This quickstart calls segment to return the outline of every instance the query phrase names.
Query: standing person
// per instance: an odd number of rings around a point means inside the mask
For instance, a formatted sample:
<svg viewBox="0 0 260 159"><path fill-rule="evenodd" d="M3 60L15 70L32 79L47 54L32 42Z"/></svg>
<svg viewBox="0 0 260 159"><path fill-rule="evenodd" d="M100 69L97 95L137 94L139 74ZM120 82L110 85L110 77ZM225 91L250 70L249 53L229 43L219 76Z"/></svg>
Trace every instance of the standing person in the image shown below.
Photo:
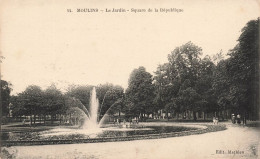
<svg viewBox="0 0 260 159"><path fill-rule="evenodd" d="M137 118L135 117L133 121L133 123L137 124Z"/></svg>
<svg viewBox="0 0 260 159"><path fill-rule="evenodd" d="M130 126L132 122L132 119L130 117L129 120Z"/></svg>
<svg viewBox="0 0 260 159"><path fill-rule="evenodd" d="M233 124L235 124L235 115L233 113L231 119Z"/></svg>
<svg viewBox="0 0 260 159"><path fill-rule="evenodd" d="M215 119L215 124L219 125L218 124L219 120L217 116Z"/></svg>
<svg viewBox="0 0 260 159"><path fill-rule="evenodd" d="M239 113L237 116L237 123L240 124L241 122L241 117Z"/></svg>
<svg viewBox="0 0 260 159"><path fill-rule="evenodd" d="M23 121L23 125L25 125L26 120L24 118Z"/></svg>

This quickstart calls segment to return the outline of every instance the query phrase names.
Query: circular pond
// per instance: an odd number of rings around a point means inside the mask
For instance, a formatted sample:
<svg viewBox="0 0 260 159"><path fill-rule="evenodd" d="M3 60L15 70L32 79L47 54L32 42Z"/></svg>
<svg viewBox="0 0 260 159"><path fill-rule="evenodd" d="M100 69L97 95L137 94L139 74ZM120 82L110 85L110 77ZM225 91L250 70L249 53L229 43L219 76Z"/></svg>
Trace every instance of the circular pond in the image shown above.
<svg viewBox="0 0 260 159"><path fill-rule="evenodd" d="M183 136L197 134L206 133L206 132L223 130L226 128L222 126L215 126L209 125L205 126L193 125L186 126L180 125L145 125L140 124L136 125L131 125L130 127L126 127L122 125L108 125L105 127L94 129L79 129L71 127L58 127L46 130L25 131L6 132L2 135L3 145L9 146L30 145L62 144L83 143L104 142L127 141L134 140L151 139L155 139L169 137Z"/></svg>
<svg viewBox="0 0 260 159"><path fill-rule="evenodd" d="M54 129L47 131L46 131L39 133L40 137L43 139L59 139L57 140L66 139L81 139L102 138L112 138L129 137L133 137L143 135L163 134L168 133L180 132L194 130L198 129L194 127L174 126L136 126L128 128L116 127L106 127L95 129L83 130L85 129L72 129L64 128Z"/></svg>

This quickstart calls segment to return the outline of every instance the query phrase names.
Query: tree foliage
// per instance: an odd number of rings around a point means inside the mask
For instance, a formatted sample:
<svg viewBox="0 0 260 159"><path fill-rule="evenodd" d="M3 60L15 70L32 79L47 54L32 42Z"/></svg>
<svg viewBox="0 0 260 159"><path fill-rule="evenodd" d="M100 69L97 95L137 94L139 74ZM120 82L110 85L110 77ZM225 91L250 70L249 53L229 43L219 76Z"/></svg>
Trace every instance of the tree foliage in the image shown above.
<svg viewBox="0 0 260 159"><path fill-rule="evenodd" d="M154 85L152 84L153 78L152 80L152 75L146 71L144 67L139 67L138 69L134 69L130 75L130 77L128 83L128 87L126 91L126 93L127 109L132 113L137 115L147 113L149 113L153 112L153 107L154 89Z"/></svg>
<svg viewBox="0 0 260 159"><path fill-rule="evenodd" d="M230 50L229 54L231 58L228 60L228 64L227 68L228 76L232 84L230 88L231 101L234 107L237 109L238 113L247 112L257 111L257 105L259 105L259 17L257 20L253 20L248 22L246 26L242 29L242 33L238 39L238 43L234 49Z"/></svg>
<svg viewBox="0 0 260 159"><path fill-rule="evenodd" d="M142 116L152 114L161 110L165 113L180 113L192 111L194 119L196 120L195 112L219 112L225 110L230 110L234 113L240 113L245 112L244 117L252 116L252 119L258 119L259 105L259 18L256 20L249 21L241 31L241 35L238 39L238 44L229 52L227 57L224 56L222 50L212 57L206 56L202 57L202 49L198 46L190 42L175 48L168 56L168 62L157 66L153 77L143 66L133 70L130 75L128 82L128 88L124 91L123 87L107 83L96 86L98 100L100 104L99 115L101 117L108 113L110 115L123 112L130 116ZM7 115L9 103L12 103L11 108L14 116L51 115L62 114L66 114L67 110L80 109L86 113L89 113L90 94L93 86L89 85L81 86L70 86L65 94L64 94L53 85L44 90L37 86L33 85L29 86L22 92L17 95L10 96L11 88L11 84L5 81L1 80L1 91L3 111L3 115Z"/></svg>
<svg viewBox="0 0 260 159"><path fill-rule="evenodd" d="M8 81L2 80L1 81L1 98L2 110L2 114L3 116L7 116L9 112L9 108L7 107L9 107L10 99L10 95L12 88L11 89L12 85L13 84L6 82Z"/></svg>
<svg viewBox="0 0 260 159"><path fill-rule="evenodd" d="M106 114L106 113L113 114L117 112L121 112L123 110L124 94L124 89L120 86L107 83L106 84L100 85L97 88L97 96L99 100L100 108L99 113L100 117Z"/></svg>

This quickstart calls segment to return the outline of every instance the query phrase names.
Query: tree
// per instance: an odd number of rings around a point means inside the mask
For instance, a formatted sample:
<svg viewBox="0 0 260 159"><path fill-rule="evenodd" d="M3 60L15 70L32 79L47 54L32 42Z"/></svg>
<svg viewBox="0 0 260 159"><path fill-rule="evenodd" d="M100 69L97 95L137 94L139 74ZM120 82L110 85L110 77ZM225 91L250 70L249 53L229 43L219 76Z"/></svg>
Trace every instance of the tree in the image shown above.
<svg viewBox="0 0 260 159"><path fill-rule="evenodd" d="M186 110L190 110L193 111L193 117L196 122L197 117L196 119L196 115L195 111L196 112L200 109L201 103L201 97L194 89L190 87L185 87L187 88L183 87L185 88L181 88L178 95L178 101L183 105Z"/></svg>
<svg viewBox="0 0 260 159"><path fill-rule="evenodd" d="M2 112L2 116L7 116L9 113L10 96L10 95L12 88L11 89L12 85L13 84L6 82L8 81L2 80L1 81L1 96Z"/></svg>
<svg viewBox="0 0 260 159"><path fill-rule="evenodd" d="M57 89L55 85L50 85L44 92L44 100L41 101L45 101L42 104L42 109L40 109L45 111L41 113L44 113L44 122L45 120L45 116L47 115L51 115L51 122L53 123L54 116L56 119L56 115L59 114L61 119L61 115L66 113L65 100L61 91Z"/></svg>
<svg viewBox="0 0 260 159"><path fill-rule="evenodd" d="M69 115L69 120L71 124L71 122L75 124L76 124L80 121L84 120L86 116L89 117L89 112L79 99L75 98L76 97L71 97L67 95L65 95L64 98L64 104L62 113L65 117L64 118L67 122L67 115ZM74 121L73 119L74 117ZM60 120L61 122L61 119Z"/></svg>
<svg viewBox="0 0 260 159"><path fill-rule="evenodd" d="M175 86L175 97L171 98L173 99L173 107L177 110L183 110L181 111L191 110L195 114L195 112L199 110L199 104L197 103L202 103L201 100L200 96L197 92L196 88L196 84L199 79L201 63L200 55L202 55L202 49L199 47L190 42L187 43L174 49L171 54L168 55L169 66L170 70L169 75L167 78L171 81L171 85ZM189 97L187 97L187 94L192 95ZM194 120L196 120L196 118L194 114Z"/></svg>
<svg viewBox="0 0 260 159"><path fill-rule="evenodd" d="M242 33L238 39L238 43L236 47L229 52L230 58L228 62L228 67L227 69L229 77L232 82L232 93L233 97L232 102L234 103L238 113L242 113L244 118L244 122L246 121L246 117L251 113L252 119L259 119L258 113L254 113L259 110L259 18L256 20L252 20L248 22L246 26L242 29Z"/></svg>
<svg viewBox="0 0 260 159"><path fill-rule="evenodd" d="M81 85L75 86L76 85L71 85L68 89L66 94L64 95L71 97L73 97L80 100L83 105L84 105L87 110L89 110L90 99L90 95L93 88L93 86L89 85L79 86Z"/></svg>
<svg viewBox="0 0 260 159"><path fill-rule="evenodd" d="M174 49L171 54L168 55L168 59L171 71L171 79L176 79L180 81L181 83L183 82L187 79L191 79L191 84L194 85L196 81L198 76L198 72L200 64L200 55L202 55L202 49L191 42L189 42L187 43Z"/></svg>
<svg viewBox="0 0 260 159"><path fill-rule="evenodd" d="M213 63L216 65L221 61L225 59L224 58L223 52L221 49L220 52L213 55L212 58Z"/></svg>
<svg viewBox="0 0 260 159"><path fill-rule="evenodd" d="M217 65L214 70L213 79L213 86L212 84L213 94L212 92L211 96L215 97L217 104L212 110L214 111L221 110L229 110L234 111L234 108L232 103L232 99L231 86L232 83L229 77L227 70L227 65L229 61L229 59L224 60L224 59L217 63Z"/></svg>
<svg viewBox="0 0 260 159"><path fill-rule="evenodd" d="M139 67L138 69L134 69L130 75L130 77L128 81L128 87L126 91L127 109L135 115L135 116L139 114L142 119L146 113L149 113L154 112L149 109L153 107L154 91L154 87L152 83L152 75L146 71L144 67Z"/></svg>
<svg viewBox="0 0 260 159"><path fill-rule="evenodd" d="M166 113L168 119L168 112L174 112L172 111L179 112L179 109L176 107L175 102L175 98L173 97L176 97L180 86L178 80L172 77L171 75L172 71L170 66L169 63L164 63L166 64L160 65L158 66L154 76L155 94L156 94L155 97L154 102L156 106L154 109L157 111L160 109L163 109Z"/></svg>
<svg viewBox="0 0 260 159"><path fill-rule="evenodd" d="M101 118L107 113L109 113L111 115L115 114L115 112L118 112L120 117L120 112L122 112L124 105L124 89L120 86L107 83L106 84L100 85L97 88L97 98L98 96L100 106L99 111L99 118Z"/></svg>
<svg viewBox="0 0 260 159"><path fill-rule="evenodd" d="M26 113L25 104L24 106L23 98L21 94L21 93L17 95L12 95L10 99L11 104L11 108L13 117L20 117L21 120L21 116L25 115Z"/></svg>
<svg viewBox="0 0 260 159"><path fill-rule="evenodd" d="M29 115L30 117L30 121L32 126L33 115L34 117L34 123L35 125L36 115L40 114L42 110L41 107L43 103L43 93L42 89L38 86L34 85L31 85L27 87L25 91L20 94L19 95L21 100L21 104L23 104L25 111L25 115Z"/></svg>
<svg viewBox="0 0 260 159"><path fill-rule="evenodd" d="M203 117L205 120L205 113L216 111L220 111L219 110L217 107L217 102L216 97L215 97L213 88L214 72L216 67L209 56L205 56L200 62L200 64L198 70L198 77L195 86L196 93L197 91L200 96L200 101L196 101L199 103L200 103L197 109L197 110L201 112L203 111L204 113L204 117Z"/></svg>

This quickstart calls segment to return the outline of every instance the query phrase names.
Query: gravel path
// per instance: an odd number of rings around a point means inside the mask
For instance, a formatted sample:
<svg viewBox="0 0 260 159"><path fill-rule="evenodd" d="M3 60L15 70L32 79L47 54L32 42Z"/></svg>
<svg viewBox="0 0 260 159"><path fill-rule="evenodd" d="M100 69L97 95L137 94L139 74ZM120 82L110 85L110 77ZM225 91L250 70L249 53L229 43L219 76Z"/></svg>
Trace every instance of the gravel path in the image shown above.
<svg viewBox="0 0 260 159"><path fill-rule="evenodd" d="M226 123L227 130L197 135L178 137L147 140L142 140L123 142L96 143L86 144L53 145L35 146L24 146L10 147L9 151L17 152L16 158L58 158L62 159L71 158L89 158L94 159L98 158L113 159L117 158L120 159L131 159L138 158L143 159L147 158L166 159L178 158L179 159L183 158L188 159L192 158L196 159L207 158L257 158L259 153L259 129L252 127L245 127Z"/></svg>

